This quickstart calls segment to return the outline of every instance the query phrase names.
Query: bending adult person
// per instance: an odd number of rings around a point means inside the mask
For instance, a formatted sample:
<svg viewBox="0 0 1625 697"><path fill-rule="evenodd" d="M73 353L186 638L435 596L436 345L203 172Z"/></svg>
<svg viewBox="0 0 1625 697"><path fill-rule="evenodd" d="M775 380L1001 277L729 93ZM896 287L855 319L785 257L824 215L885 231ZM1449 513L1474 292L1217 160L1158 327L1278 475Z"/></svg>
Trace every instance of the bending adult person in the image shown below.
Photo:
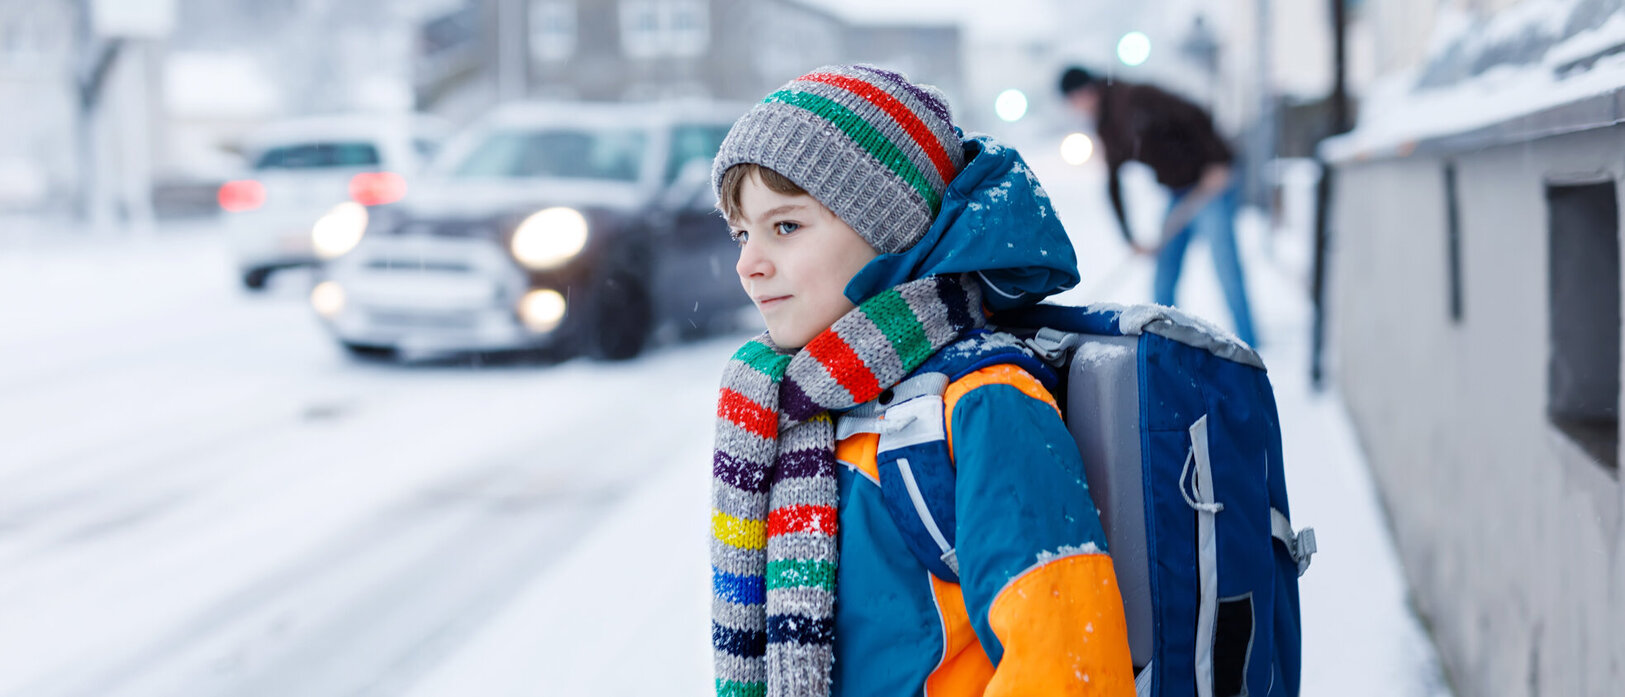
<svg viewBox="0 0 1625 697"><path fill-rule="evenodd" d="M1059 88L1069 106L1092 121L1108 167L1108 194L1124 238L1137 253L1155 257L1154 302L1171 306L1190 239L1199 234L1209 242L1217 273L1240 340L1257 346L1235 235L1234 221L1238 205L1232 150L1215 131L1210 115L1199 106L1157 87L1114 80L1103 80L1081 67L1069 67L1061 76ZM1148 246L1135 242L1125 216L1119 172L1124 163L1133 160L1149 166L1170 195L1170 205L1157 242Z"/></svg>

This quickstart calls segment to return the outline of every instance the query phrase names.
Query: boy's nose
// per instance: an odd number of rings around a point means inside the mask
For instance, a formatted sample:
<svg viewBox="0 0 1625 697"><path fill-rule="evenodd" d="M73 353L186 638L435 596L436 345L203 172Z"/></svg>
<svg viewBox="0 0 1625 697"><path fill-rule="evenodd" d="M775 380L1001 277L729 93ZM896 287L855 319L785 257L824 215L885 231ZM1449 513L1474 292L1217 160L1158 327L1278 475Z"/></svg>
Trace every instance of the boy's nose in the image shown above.
<svg viewBox="0 0 1625 697"><path fill-rule="evenodd" d="M740 249L740 254L736 267L736 273L742 279L747 279L755 277L764 277L770 275L773 267L770 261L760 249L761 245L753 245L748 243Z"/></svg>

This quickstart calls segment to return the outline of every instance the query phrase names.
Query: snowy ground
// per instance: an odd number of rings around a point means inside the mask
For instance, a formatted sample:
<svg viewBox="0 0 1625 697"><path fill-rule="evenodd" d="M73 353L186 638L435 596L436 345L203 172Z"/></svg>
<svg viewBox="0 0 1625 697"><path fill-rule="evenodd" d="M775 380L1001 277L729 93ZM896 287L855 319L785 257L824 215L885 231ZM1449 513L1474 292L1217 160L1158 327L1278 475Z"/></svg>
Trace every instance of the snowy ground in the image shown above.
<svg viewBox="0 0 1625 697"><path fill-rule="evenodd" d="M662 349L629 364L383 365L352 363L324 335L303 303L304 279L287 275L261 296L238 291L221 241L208 229L173 230L141 240L53 236L4 220L0 236L0 695L699 695L710 693L706 492L714 390L722 362L744 334ZM1280 403L1295 524L1316 526L1322 551L1304 579L1304 695L1446 695L1433 649L1409 612L1398 563L1357 445L1336 396L1306 390L1306 245L1302 234L1280 236L1266 246L1263 226L1250 218L1245 245L1259 322ZM1101 204L1099 173L1035 151L1030 156L1079 245L1085 281L1069 300L1143 301L1149 298L1150 265L1126 261ZM1228 321L1204 250L1198 245L1188 261L1181 303L1216 320ZM1154 193L1142 186L1131 202L1154 215Z"/></svg>

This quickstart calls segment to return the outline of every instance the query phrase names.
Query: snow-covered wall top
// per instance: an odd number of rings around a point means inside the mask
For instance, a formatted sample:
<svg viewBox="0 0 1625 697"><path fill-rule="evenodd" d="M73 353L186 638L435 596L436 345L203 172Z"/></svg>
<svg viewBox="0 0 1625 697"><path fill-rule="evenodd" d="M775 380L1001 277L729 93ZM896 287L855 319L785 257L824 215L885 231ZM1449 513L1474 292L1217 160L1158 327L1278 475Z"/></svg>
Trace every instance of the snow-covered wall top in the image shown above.
<svg viewBox="0 0 1625 697"><path fill-rule="evenodd" d="M1559 106L1625 88L1625 0L1526 0L1488 17L1475 17L1453 10L1440 10L1427 56L1420 65L1379 79L1366 96L1354 131L1323 144L1321 153L1332 162L1408 153L1420 141L1465 133Z"/></svg>
<svg viewBox="0 0 1625 697"><path fill-rule="evenodd" d="M1545 60L1552 48L1562 45L1565 49L1559 61L1583 59L1585 49L1600 50L1610 46L1595 45L1595 31L1620 10L1625 0L1526 0L1489 17L1474 18L1457 11L1441 11L1428 61L1421 71L1416 84L1418 89L1445 87L1469 80L1500 66L1524 66L1554 62ZM1582 35L1592 39L1570 47L1568 40Z"/></svg>

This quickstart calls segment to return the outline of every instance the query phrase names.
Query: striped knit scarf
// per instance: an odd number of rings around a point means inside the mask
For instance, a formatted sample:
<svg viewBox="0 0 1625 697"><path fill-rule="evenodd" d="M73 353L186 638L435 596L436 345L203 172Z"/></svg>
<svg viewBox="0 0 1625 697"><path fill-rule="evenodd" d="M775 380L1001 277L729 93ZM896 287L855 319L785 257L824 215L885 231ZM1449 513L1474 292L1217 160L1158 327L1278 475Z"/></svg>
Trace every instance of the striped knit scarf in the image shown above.
<svg viewBox="0 0 1625 697"><path fill-rule="evenodd" d="M713 639L717 694L732 697L828 696L833 662L835 577L837 565L835 431L830 411L850 408L876 398L943 347L982 323L980 286L968 279L938 276L905 283L870 298L791 355L776 348L765 333L740 348L727 365L719 398L712 499Z"/></svg>

